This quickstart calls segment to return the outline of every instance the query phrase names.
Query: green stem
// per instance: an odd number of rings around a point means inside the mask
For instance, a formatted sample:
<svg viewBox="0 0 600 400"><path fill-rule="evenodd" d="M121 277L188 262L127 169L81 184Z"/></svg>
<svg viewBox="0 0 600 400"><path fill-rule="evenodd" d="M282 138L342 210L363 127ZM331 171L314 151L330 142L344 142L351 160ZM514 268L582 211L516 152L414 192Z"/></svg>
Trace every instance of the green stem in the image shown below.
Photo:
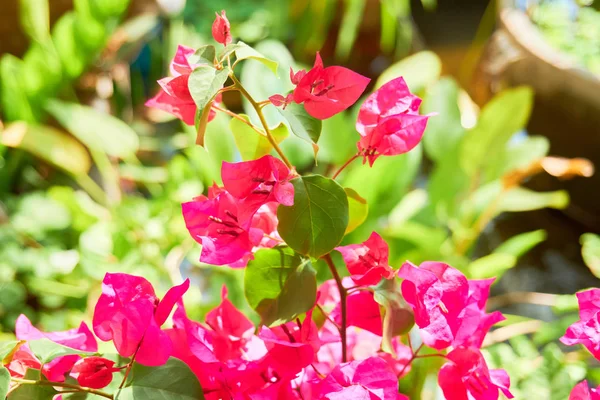
<svg viewBox="0 0 600 400"><path fill-rule="evenodd" d="M97 202L104 206L109 206L109 201L106 194L102 189L89 175L85 174L75 175L73 177L77 184L83 189Z"/></svg>
<svg viewBox="0 0 600 400"><path fill-rule="evenodd" d="M11 381L18 383L20 385L27 384L45 386L59 387L64 388L70 389L74 391L88 393L96 395L110 399L114 399L113 395L99 390L83 387L78 385L61 382L57 382L41 380L33 380L23 379L11 377Z"/></svg>
<svg viewBox="0 0 600 400"><path fill-rule="evenodd" d="M326 262L335 280L340 294L341 312L341 325L339 328L341 338L342 352L342 362L347 362L347 331L347 290L343 287L342 280L334 264L330 254L328 254L322 257Z"/></svg>
<svg viewBox="0 0 600 400"><path fill-rule="evenodd" d="M293 166L275 140L272 134L262 111L262 108L259 103L255 101L247 90L243 87L241 83L235 76L236 75L231 74L230 76L234 83L237 88L240 92L250 103L255 110L260 120L269 141L275 150L287 166L288 168L292 169Z"/></svg>

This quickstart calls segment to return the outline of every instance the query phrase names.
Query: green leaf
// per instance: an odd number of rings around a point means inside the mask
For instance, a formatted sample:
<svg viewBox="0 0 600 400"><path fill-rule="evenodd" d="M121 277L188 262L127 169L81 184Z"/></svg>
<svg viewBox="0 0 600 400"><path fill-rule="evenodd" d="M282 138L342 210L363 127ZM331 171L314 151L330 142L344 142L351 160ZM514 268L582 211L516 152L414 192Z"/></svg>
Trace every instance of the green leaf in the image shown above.
<svg viewBox="0 0 600 400"><path fill-rule="evenodd" d="M328 253L336 247L341 241L348 225L349 218L348 201L346 193L342 187L331 179L318 175L311 175L296 178L291 181L294 186L294 206L279 206L277 214L279 222L278 231L285 242L298 253L318 258Z"/></svg>
<svg viewBox="0 0 600 400"><path fill-rule="evenodd" d="M9 389L10 383L10 374L8 370L3 366L0 366L0 399L5 399Z"/></svg>
<svg viewBox="0 0 600 400"><path fill-rule="evenodd" d="M44 364L48 363L58 357L69 355L74 355L91 356L98 353L81 351L56 343L46 338L28 341L28 346L37 358Z"/></svg>
<svg viewBox="0 0 600 400"><path fill-rule="evenodd" d="M311 264L309 259L305 259L291 249L278 247L271 249L262 249L257 252L254 259L249 262L245 270L244 283L244 292L250 306L260 315L262 323L266 325L278 325L290 321L313 307L316 297L316 273Z"/></svg>
<svg viewBox="0 0 600 400"><path fill-rule="evenodd" d="M581 253L584 261L587 266L590 270L596 277L600 277L600 236L590 233L585 233L580 238L580 242L582 246Z"/></svg>
<svg viewBox="0 0 600 400"><path fill-rule="evenodd" d="M10 340L10 341L0 343L0 365L4 365L8 364L12 361L12 357L21 345L25 343L25 341Z"/></svg>
<svg viewBox="0 0 600 400"><path fill-rule="evenodd" d="M273 74L277 75L278 64L277 62L267 58L259 52L253 48L246 44L241 41L237 43L238 47L235 48L236 64L239 61L247 59L253 59L260 62L271 70Z"/></svg>
<svg viewBox="0 0 600 400"><path fill-rule="evenodd" d="M505 174L515 170L529 167L532 163L541 159L547 155L550 147L549 141L546 137L538 136L529 136L524 140L514 144L509 143L505 148L501 150L500 155L494 159L494 163L490 163L485 166L485 171L484 175L487 182L501 177Z"/></svg>
<svg viewBox="0 0 600 400"><path fill-rule="evenodd" d="M204 400L204 395L201 386L196 376L184 362L174 358L170 358L165 365L157 367L148 367L135 363L131 371L130 376L124 388L118 391L115 396L115 400Z"/></svg>
<svg viewBox="0 0 600 400"><path fill-rule="evenodd" d="M249 126L236 118L232 118L229 125L234 137L237 146L243 161L254 160L271 153L273 147L267 138L259 134ZM280 123L277 127L271 129L271 133L273 137L278 144L282 142L285 138L289 136L289 130L284 124ZM243 113L238 116L249 122L249 117Z"/></svg>
<svg viewBox="0 0 600 400"><path fill-rule="evenodd" d="M515 266L517 260L515 256L501 253L492 253L492 254L482 257L470 263L467 268L469 279L485 279L495 277L499 279L503 273Z"/></svg>
<svg viewBox="0 0 600 400"><path fill-rule="evenodd" d="M315 157L315 159L319 148L317 144L322 130L322 121L311 116L305 110L303 105L294 103L290 103L284 108L276 108L288 122L292 133L312 145Z"/></svg>
<svg viewBox="0 0 600 400"><path fill-rule="evenodd" d="M548 192L537 192L527 189L519 187L511 190L502 197L498 207L500 211L515 212L528 211L546 208L563 209L567 207L569 203L569 196L567 192L563 190Z"/></svg>
<svg viewBox="0 0 600 400"><path fill-rule="evenodd" d="M87 56L77 41L77 35L75 29L76 17L74 12L67 12L55 24L52 31L52 38L56 51L61 62L62 68L71 79L79 77L83 72L87 63Z"/></svg>
<svg viewBox="0 0 600 400"><path fill-rule="evenodd" d="M17 122L7 126L0 136L0 144L7 146L22 149L63 170L74 175L87 174L92 164L87 151L80 143L61 131L48 126L28 124L23 122Z"/></svg>
<svg viewBox="0 0 600 400"><path fill-rule="evenodd" d="M397 227L409 220L423 209L427 205L428 201L427 192L423 189L415 189L405 195L389 214L388 222L390 227Z"/></svg>
<svg viewBox="0 0 600 400"><path fill-rule="evenodd" d="M459 87L453 79L444 77L428 88L421 108L422 114L433 113L438 113L428 120L427 127L423 137L424 148L427 154L432 160L437 161L441 160L445 155L451 152L455 152L465 132L461 122L461 114L458 105Z"/></svg>
<svg viewBox="0 0 600 400"><path fill-rule="evenodd" d="M414 315L412 311L405 301L401 294L397 279L384 279L375 287L374 294L374 300L384 308L383 324L382 347L383 350L390 353L395 357L394 348L391 341L395 337L408 333L414 325Z"/></svg>
<svg viewBox="0 0 600 400"><path fill-rule="evenodd" d="M526 253L534 247L546 240L547 235L545 230L541 229L539 230L522 233L512 237L503 243L494 250L494 253L508 254L518 258Z"/></svg>
<svg viewBox="0 0 600 400"><path fill-rule="evenodd" d="M423 90L429 85L435 82L439 79L441 72L441 61L437 55L430 51L423 51L405 58L384 70L377 80L375 84L376 89L382 86L386 83L398 77L403 77L412 92L419 92Z"/></svg>
<svg viewBox="0 0 600 400"><path fill-rule="evenodd" d="M206 45L199 47L194 54L194 56L199 58L199 63L206 63L212 65L214 64L214 62L216 55L216 50L214 46L212 45Z"/></svg>
<svg viewBox="0 0 600 400"><path fill-rule="evenodd" d="M188 87L191 95L199 110L201 110L211 103L218 93L228 79L229 71L227 68L220 70L215 69L213 66L203 65L199 65L191 74L188 83Z"/></svg>
<svg viewBox="0 0 600 400"><path fill-rule="evenodd" d="M348 188L344 188L348 199L349 211L349 221L345 233L346 234L350 233L363 223L367 217L369 208L367 203L365 199L360 196L354 189Z"/></svg>
<svg viewBox="0 0 600 400"><path fill-rule="evenodd" d="M494 164L509 140L514 134L525 127L530 115L533 102L533 91L526 86L506 90L495 96L482 110L476 126L465 135L462 142L460 162L463 169L469 176L473 176L485 165Z"/></svg>
<svg viewBox="0 0 600 400"><path fill-rule="evenodd" d="M10 54L4 54L0 60L0 92L2 109L5 121L13 121L20 120L30 122L35 122L36 118L27 97L20 74L22 73L23 61Z"/></svg>
<svg viewBox="0 0 600 400"><path fill-rule="evenodd" d="M58 392L53 387L44 385L38 385L26 384L20 386L8 395L7 400L52 400ZM32 369L27 369L24 379L37 381L41 379L41 374L40 370Z"/></svg>
<svg viewBox="0 0 600 400"><path fill-rule="evenodd" d="M117 118L89 107L73 103L68 103L53 99L46 103L46 110L56 118L63 126L83 143L91 149L105 152L113 157L126 158L132 156L136 153L139 147L138 135L129 125Z"/></svg>
<svg viewBox="0 0 600 400"><path fill-rule="evenodd" d="M364 14L364 9L367 3L367 0L345 0L344 11L338 35L335 52L336 58L343 59L347 59L348 56L356 39Z"/></svg>
<svg viewBox="0 0 600 400"><path fill-rule="evenodd" d="M20 6L19 10L20 22L24 31L32 40L41 42L48 38L49 34L50 19L49 14L49 7L48 0L20 0L19 3Z"/></svg>

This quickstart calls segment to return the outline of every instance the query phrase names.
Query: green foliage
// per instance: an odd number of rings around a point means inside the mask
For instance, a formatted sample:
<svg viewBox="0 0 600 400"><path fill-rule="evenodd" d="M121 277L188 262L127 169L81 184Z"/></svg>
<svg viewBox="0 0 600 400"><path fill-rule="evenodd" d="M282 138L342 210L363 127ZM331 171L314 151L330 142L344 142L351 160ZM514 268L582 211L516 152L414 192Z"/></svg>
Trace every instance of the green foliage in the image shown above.
<svg viewBox="0 0 600 400"><path fill-rule="evenodd" d="M7 398L9 400L30 400L34 399L39 400L52 400L58 392L53 387L44 385L35 385L28 384L24 385L21 385L15 390L11 392ZM41 374L39 370L31 369L27 369L24 379L33 380L38 380L41 378Z"/></svg>
<svg viewBox="0 0 600 400"><path fill-rule="evenodd" d="M588 233L581 236L580 240L582 245L582 250L581 250L584 261L590 270L596 277L600 277L600 236Z"/></svg>
<svg viewBox="0 0 600 400"><path fill-rule="evenodd" d="M243 161L254 160L271 153L274 148L266 137L258 133L248 125L236 118L232 118L229 125L234 137L236 144ZM277 127L269 129L275 141L279 144L289 136L289 130L282 122ZM240 117L249 122L248 115L240 114Z"/></svg>
<svg viewBox="0 0 600 400"><path fill-rule="evenodd" d="M249 262L245 271L244 282L244 291L249 304L261 317L261 322L268 326L281 324L292 320L313 307L316 299L316 273L309 259L305 259L289 248L260 249L255 255L255 259Z"/></svg>
<svg viewBox="0 0 600 400"><path fill-rule="evenodd" d="M283 206L278 207L277 216L279 220L278 231L284 241L293 249L301 254L318 258L328 253L339 244L343 237L349 222L348 200L346 193L342 187L334 181L319 175L309 175L296 178L291 182L294 186L294 205L289 207Z"/></svg>
<svg viewBox="0 0 600 400"><path fill-rule="evenodd" d="M146 367L136 363L132 369L128 380L123 388L118 391L115 397L116 400L193 400L204 399L204 394L196 376L184 362L174 358L170 358L165 365L157 367Z"/></svg>
<svg viewBox="0 0 600 400"><path fill-rule="evenodd" d="M56 343L46 338L41 339L28 341L28 345L33 353L42 364L45 364L53 360L58 357L77 354L83 356L92 356L94 353L85 352L67 347Z"/></svg>
<svg viewBox="0 0 600 400"><path fill-rule="evenodd" d="M10 374L8 370L4 367L2 365L0 368L0 398L6 398L10 385Z"/></svg>
<svg viewBox="0 0 600 400"><path fill-rule="evenodd" d="M322 126L322 121L311 116L307 113L303 105L291 103L286 107L277 109L288 123L291 131L295 135L308 143L312 144L313 150L316 157L319 148L317 143L321 134Z"/></svg>

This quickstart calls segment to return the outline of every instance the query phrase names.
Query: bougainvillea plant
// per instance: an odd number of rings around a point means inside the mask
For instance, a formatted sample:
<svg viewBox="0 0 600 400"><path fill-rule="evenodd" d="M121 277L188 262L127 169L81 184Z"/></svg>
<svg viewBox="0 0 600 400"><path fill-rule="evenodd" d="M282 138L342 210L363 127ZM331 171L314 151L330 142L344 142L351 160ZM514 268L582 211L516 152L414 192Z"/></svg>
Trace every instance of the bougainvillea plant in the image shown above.
<svg viewBox="0 0 600 400"><path fill-rule="evenodd" d="M263 108L276 106L294 134L311 143L317 152L320 122L356 104L370 80L341 66L324 67L319 53L311 70L289 71L294 91L255 100L238 80L234 68L245 59L254 59L275 70L276 64L242 42L233 43L225 11L217 16L212 29L213 38L225 47L218 51L212 44L196 50L180 45L170 67L172 76L159 80L161 90L146 105L170 112L185 123L197 127L197 144L203 144L205 128L219 111L247 124L258 137L255 159L221 165L222 184L182 204L183 218L191 236L202 246L200 261L229 268L245 268L245 293L249 304L262 318L258 327L232 304L224 287L221 303L200 322L189 319L182 299L191 284L188 279L159 298L146 278L118 273L106 275L95 307L91 329L84 323L70 331L45 333L35 328L24 315L16 323L16 340L0 346L0 393L10 399L62 399L74 398L145 399L317 399L392 400L409 398L399 392L399 382L409 373L415 359L438 357L438 384L447 400L497 400L501 395L511 399L510 379L505 370L489 368L480 349L491 327L505 318L500 312L486 313L486 305L493 279L471 280L452 266L434 260L417 266L407 261L396 271L388 263L388 245L376 231L363 243L339 245L359 217L348 211L353 192L345 190L334 180L348 164L359 157L371 167L379 157L407 153L421 141L429 116L419 114L420 99L411 92L401 76L388 82L367 97L357 114L357 153L330 176L300 175L281 149L263 114ZM578 294L582 320L570 326L562 340L566 345L583 344L598 358L600 354L600 294L594 290ZM221 93L236 90L255 108L258 124L223 107ZM583 381L573 389L572 399L598 399L598 392ZM317 265L329 270L331 278L317 287ZM100 354L98 340L111 343L118 355ZM338 269L347 269L348 277L342 278Z"/></svg>

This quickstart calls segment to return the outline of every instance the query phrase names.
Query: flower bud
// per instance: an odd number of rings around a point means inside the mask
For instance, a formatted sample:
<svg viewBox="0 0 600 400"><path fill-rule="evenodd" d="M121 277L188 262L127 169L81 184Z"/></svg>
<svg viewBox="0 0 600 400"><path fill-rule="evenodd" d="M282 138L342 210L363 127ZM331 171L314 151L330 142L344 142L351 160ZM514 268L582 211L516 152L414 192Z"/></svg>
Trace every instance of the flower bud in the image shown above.
<svg viewBox="0 0 600 400"><path fill-rule="evenodd" d="M106 387L112 381L113 373L120 369L113 368L114 362L105 358L92 356L92 357L83 358L75 364L71 371L71 376L75 378L81 386L97 389Z"/></svg>
<svg viewBox="0 0 600 400"><path fill-rule="evenodd" d="M230 24L226 16L225 11L221 11L221 16L216 12L216 17L213 23L212 28L212 35L215 40L219 43L226 45L232 42L232 39L230 31Z"/></svg>

